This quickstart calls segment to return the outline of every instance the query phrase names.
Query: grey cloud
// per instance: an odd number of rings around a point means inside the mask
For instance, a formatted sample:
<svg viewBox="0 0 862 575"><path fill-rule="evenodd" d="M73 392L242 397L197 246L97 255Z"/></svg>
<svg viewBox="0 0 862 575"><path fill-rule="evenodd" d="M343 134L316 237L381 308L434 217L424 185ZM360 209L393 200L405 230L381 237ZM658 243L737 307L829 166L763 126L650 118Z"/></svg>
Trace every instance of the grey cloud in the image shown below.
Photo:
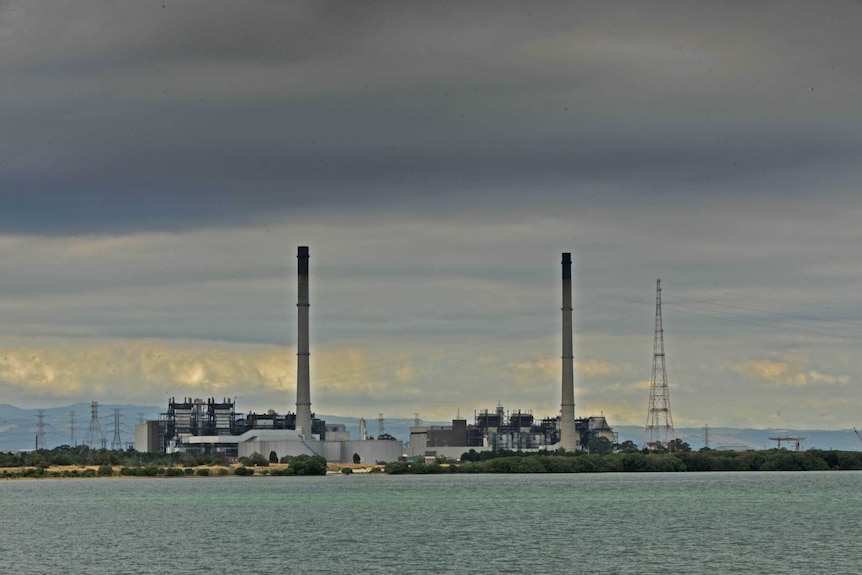
<svg viewBox="0 0 862 575"><path fill-rule="evenodd" d="M802 165L821 174L846 171L859 155L859 118L847 114L860 92L858 64L849 47L859 42L848 23L853 4L817 12L819 25L809 28L803 3L779 14L765 7L674 9L672 19L634 3L615 7L540 5L526 14L516 4L459 6L439 5L255 3L239 11L234 4L140 3L121 9L101 3L92 11L21 2L6 12L0 68L12 96L0 113L10 136L0 148L4 158L0 181L17 214L2 221L7 229L29 233L67 234L79 231L169 230L258 221L300 213L388 210L409 213L452 210L455 204L475 212L495 203L497 212L544 203L551 212L573 195L589 200L593 187L604 183L629 190L624 201L637 202L641 191L671 195L718 182L738 194L741 180Z"/></svg>
<svg viewBox="0 0 862 575"><path fill-rule="evenodd" d="M383 368L359 374L390 382L395 347L416 364L416 378L389 403L401 412L444 391L467 408L490 407L500 397L532 402L543 380L518 390L511 367L558 356L559 252L575 253L577 340L581 359L647 367L641 377L634 370L584 375L577 386L592 405L618 405L627 418L645 403L636 388L649 376L655 277L665 280L668 345L673 345L672 379L685 411L695 419L726 385L740 396L753 385L745 373L722 367L806 349L831 351L795 367L811 384L805 394L851 373L854 341L826 320L847 320L845 334L854 335L860 284L857 264L862 88L857 4L607 3L254 3L10 3L0 10L0 121L5 133L0 145L0 253L5 266L0 309L5 337L76 340L157 338L168 349L187 338L213 346L238 342L292 346L295 245L312 246L312 336L315 346L376 347ZM820 322L782 322L776 327L736 323L728 306L706 318L692 299L796 315L813 314ZM325 391L328 404L358 402L357 391L335 377ZM777 402L772 389L750 396ZM618 386L619 396L608 399L603 386ZM554 407L555 387L540 401ZM793 330L798 325L832 335ZM385 400L369 393L368 406Z"/></svg>

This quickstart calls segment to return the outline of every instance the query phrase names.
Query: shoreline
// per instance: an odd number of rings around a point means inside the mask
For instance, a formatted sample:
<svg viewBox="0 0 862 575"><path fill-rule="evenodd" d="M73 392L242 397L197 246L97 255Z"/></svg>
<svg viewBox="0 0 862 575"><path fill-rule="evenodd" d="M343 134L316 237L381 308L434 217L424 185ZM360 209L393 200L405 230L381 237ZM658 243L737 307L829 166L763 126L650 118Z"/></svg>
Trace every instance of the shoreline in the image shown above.
<svg viewBox="0 0 862 575"><path fill-rule="evenodd" d="M224 465L205 465L189 467L180 465L168 466L143 465L139 466L112 465L110 475L104 471L104 466L92 465L73 465L40 467L36 466L8 467L0 468L0 480L76 479L137 479L199 477L219 478L223 477L242 476L250 477L285 476L284 471L290 467L285 463L273 463L267 466L248 466L238 463ZM328 463L325 476L336 476L348 474L383 474L383 466L374 464ZM154 468L159 471L151 474L135 473L123 473L123 469L140 470L145 468ZM240 468L252 471L252 473L235 473ZM181 470L181 473L171 472L167 470Z"/></svg>

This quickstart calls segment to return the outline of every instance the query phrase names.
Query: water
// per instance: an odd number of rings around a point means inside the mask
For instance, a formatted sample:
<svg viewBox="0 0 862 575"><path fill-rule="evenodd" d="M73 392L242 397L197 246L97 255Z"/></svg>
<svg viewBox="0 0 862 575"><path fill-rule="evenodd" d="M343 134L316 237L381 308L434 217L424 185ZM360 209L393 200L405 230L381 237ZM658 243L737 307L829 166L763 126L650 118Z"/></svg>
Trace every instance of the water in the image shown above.
<svg viewBox="0 0 862 575"><path fill-rule="evenodd" d="M0 573L85 573L92 575L123 573L387 573L392 574L451 573L754 574L857 574L862 568L862 472L382 476L46 480L0 481Z"/></svg>

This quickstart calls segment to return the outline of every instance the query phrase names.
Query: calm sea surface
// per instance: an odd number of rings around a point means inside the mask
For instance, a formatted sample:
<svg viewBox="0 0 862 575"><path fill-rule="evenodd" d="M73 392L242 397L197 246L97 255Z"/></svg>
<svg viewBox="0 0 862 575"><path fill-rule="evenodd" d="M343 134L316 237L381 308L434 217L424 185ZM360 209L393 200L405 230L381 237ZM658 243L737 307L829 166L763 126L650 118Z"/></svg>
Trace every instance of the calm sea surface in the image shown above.
<svg viewBox="0 0 862 575"><path fill-rule="evenodd" d="M383 476L47 480L0 481L0 573L78 573L92 575L123 573L392 573L471 573L734 574L862 574L862 472Z"/></svg>

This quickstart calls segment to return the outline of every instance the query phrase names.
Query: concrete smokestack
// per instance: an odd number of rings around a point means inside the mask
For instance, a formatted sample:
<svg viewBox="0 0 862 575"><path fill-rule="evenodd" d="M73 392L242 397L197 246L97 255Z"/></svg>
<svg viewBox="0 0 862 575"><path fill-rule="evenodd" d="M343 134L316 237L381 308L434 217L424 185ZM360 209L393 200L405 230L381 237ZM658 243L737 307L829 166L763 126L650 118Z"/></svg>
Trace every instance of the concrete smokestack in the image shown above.
<svg viewBox="0 0 862 575"><path fill-rule="evenodd" d="M562 253L562 384L561 417L560 421L561 437L560 446L567 451L573 451L579 448L579 444L575 426L574 377L573 371L572 316L571 258L571 253Z"/></svg>
<svg viewBox="0 0 862 575"><path fill-rule="evenodd" d="M310 391L309 350L309 273L308 269L309 251L308 246L299 246L298 251L298 304L297 374L296 425L296 430L307 438L311 437L312 432Z"/></svg>

